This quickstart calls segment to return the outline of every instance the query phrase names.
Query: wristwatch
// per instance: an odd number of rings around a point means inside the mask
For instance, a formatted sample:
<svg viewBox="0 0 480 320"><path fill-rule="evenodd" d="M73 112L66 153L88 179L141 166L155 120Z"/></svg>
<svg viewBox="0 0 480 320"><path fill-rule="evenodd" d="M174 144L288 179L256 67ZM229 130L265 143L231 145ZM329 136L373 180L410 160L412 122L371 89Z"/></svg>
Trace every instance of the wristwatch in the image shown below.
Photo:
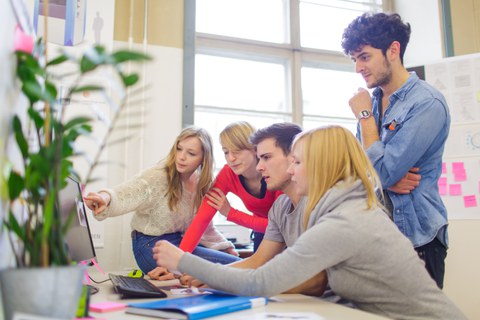
<svg viewBox="0 0 480 320"><path fill-rule="evenodd" d="M371 111L367 110L363 110L358 114L358 118L359 120L362 119L367 119L371 117L372 115Z"/></svg>

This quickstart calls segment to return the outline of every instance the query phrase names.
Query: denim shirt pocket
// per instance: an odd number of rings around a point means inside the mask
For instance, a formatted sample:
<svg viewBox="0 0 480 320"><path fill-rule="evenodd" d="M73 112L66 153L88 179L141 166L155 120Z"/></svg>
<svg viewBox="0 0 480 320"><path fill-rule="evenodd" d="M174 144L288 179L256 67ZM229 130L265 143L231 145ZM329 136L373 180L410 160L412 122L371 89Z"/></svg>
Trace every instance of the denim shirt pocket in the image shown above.
<svg viewBox="0 0 480 320"><path fill-rule="evenodd" d="M387 122L382 125L382 135L381 139L385 145L386 144L396 135L396 134L401 128L403 125L403 120L401 119L391 119L393 120Z"/></svg>

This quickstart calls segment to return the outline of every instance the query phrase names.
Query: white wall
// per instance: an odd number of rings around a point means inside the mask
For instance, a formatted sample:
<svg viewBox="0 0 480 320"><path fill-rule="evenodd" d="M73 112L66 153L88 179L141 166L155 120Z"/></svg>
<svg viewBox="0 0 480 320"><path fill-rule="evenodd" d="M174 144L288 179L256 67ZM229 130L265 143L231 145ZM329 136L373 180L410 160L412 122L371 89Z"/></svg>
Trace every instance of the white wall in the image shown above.
<svg viewBox="0 0 480 320"><path fill-rule="evenodd" d="M416 66L425 64L440 60L443 56L440 12L438 0L424 0L420 1L408 0L395 0L395 12L399 13L404 21L411 23L412 32L410 42L405 53L404 62L405 66Z"/></svg>
<svg viewBox="0 0 480 320"><path fill-rule="evenodd" d="M10 5L9 0L0 0L0 30L3 30L0 33L0 78L0 168L4 160L8 130L10 126L10 115L17 107L17 95L18 89L14 87L14 57L12 53L13 49L13 37L16 24L14 20ZM9 253L11 249L2 224L0 231L0 250L1 254L0 265L0 269L13 265L13 258ZM0 221L3 221L4 214L6 215L5 206L0 198Z"/></svg>
<svg viewBox="0 0 480 320"><path fill-rule="evenodd" d="M131 178L141 170L150 166L166 156L175 138L181 130L182 88L182 72L183 50L174 48L149 45L144 49L155 58L153 62L148 63L142 75L142 82L150 87L144 94L146 101L145 105L137 105L136 107L145 109L143 129L139 132L138 137L130 140L118 148L110 148L109 157L112 161L124 163L124 167L112 165L108 166L108 177L103 182L105 186L113 186ZM97 248L98 261L101 267L106 270L122 270L134 268L136 265L132 255L130 232L130 222L131 216L126 216L104 220L105 236L103 248ZM115 43L115 46L124 46L126 43ZM138 50L144 50L138 46Z"/></svg>

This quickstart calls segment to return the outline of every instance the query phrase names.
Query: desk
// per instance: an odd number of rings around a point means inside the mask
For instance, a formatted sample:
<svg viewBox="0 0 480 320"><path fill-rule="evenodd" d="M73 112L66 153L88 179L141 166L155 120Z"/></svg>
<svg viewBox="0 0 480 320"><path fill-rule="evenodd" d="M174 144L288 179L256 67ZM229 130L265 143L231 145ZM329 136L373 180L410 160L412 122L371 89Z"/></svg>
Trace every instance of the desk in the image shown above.
<svg viewBox="0 0 480 320"><path fill-rule="evenodd" d="M283 294L274 297L273 301L269 301L268 305L251 309L218 316L210 319L231 319L229 320L249 319L253 320L256 313L267 312L312 312L321 316L323 320L354 320L374 320L387 319L382 317L355 309L350 308L315 298L298 294ZM94 284L95 287L99 288L99 292L91 296L91 303L95 303L107 301L115 301L128 304L129 303L143 301L150 301L155 299L121 299L114 291L110 281L100 284ZM149 317L127 314L123 310L114 312L102 313L89 312L92 317L101 318L110 320L121 319L155 319ZM171 281L167 282L161 281L152 281L155 285L159 286L174 285ZM107 278L107 275L96 274L91 276L97 281Z"/></svg>

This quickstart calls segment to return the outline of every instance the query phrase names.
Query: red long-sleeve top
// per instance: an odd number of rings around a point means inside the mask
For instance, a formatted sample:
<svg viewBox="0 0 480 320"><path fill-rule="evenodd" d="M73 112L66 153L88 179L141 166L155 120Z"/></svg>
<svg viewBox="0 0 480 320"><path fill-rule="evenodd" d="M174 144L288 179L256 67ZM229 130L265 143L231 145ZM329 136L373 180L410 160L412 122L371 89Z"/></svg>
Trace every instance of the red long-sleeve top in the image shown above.
<svg viewBox="0 0 480 320"><path fill-rule="evenodd" d="M213 187L219 188L226 195L231 192L239 197L243 202L245 206L253 215L231 208L227 216L227 220L251 229L258 232L265 232L268 222L268 212L273 203L282 192L280 191L271 191L267 190L263 198L258 198L250 194L243 186L238 175L226 164L218 174ZM201 237L217 211L207 203L208 199L205 197L189 227L185 233L179 248L188 252L192 252L198 244Z"/></svg>

